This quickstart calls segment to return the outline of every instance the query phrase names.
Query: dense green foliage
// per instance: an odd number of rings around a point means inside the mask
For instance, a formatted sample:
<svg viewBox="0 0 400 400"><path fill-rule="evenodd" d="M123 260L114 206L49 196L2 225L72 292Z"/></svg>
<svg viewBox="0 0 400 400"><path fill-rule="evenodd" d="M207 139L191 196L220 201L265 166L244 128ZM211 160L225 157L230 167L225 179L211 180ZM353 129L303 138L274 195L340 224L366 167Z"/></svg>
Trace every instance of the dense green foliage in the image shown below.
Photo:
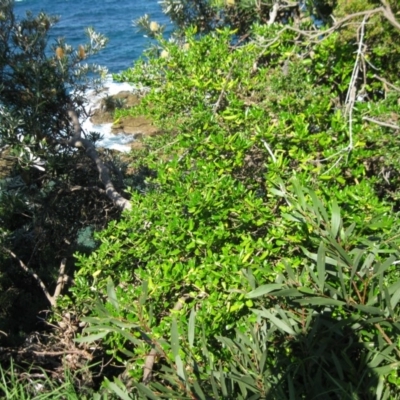
<svg viewBox="0 0 400 400"><path fill-rule="evenodd" d="M147 83L152 89L137 108L116 113L116 117L147 113L167 131L162 137L151 140L133 163L138 168L143 164L153 172L140 186L132 188L133 211L97 235L101 247L89 256L78 255L79 270L72 294L81 311L92 309L108 292L109 300L105 309L98 305L90 318L92 338L100 338L117 360L125 361L128 374L137 382L140 378L149 348L155 346L167 368L156 374L152 397L142 384L136 387L145 398L175 398L206 398L214 393L215 398L269 394L273 398L313 398L324 393L324 398L392 398L397 391L400 276L397 267L399 236L397 221L398 199L396 195L399 141L391 129L378 124L399 114L398 89L384 88L382 79L399 86L393 68L370 70L364 60L376 67L382 57L393 57L392 50L382 45L381 50L357 53L358 41L347 41L353 30L318 32L319 41L276 25L254 25L249 43L233 48L234 33L225 28L198 39L196 29L187 29L185 45L160 40L161 57L150 56L116 78L126 81ZM177 326L192 326L189 317L195 309L197 330L204 339L177 352ZM259 326L265 350L255 349L254 326ZM365 47L376 46L376 37L365 34ZM230 389L224 389L221 369L227 373ZM253 363L262 358L264 367L256 374ZM146 303L143 299L142 282L146 282ZM243 365L234 356L239 348ZM354 20L368 32L360 17ZM393 28L389 35L400 36ZM164 341L171 336L171 347Z"/></svg>
<svg viewBox="0 0 400 400"><path fill-rule="evenodd" d="M395 16L400 10L394 1L391 15L384 1L309 1L301 14L297 3L273 16L274 2L226 1L191 1L163 2L164 11L178 24L179 35L172 40L162 38L162 28L145 16L141 24L157 42L134 67L113 78L149 86L149 91L135 108L115 111L115 121L127 115L148 115L162 130L162 135L145 139L143 147L130 155L130 168L139 173L120 182L128 187L132 209L93 234L109 218L108 209L90 189L95 180L95 171L85 164L83 154L74 150L59 152L60 140L72 130L66 115L71 100L80 111L80 98L66 97L66 91L82 81L71 81L82 54L59 42L51 59L44 52L49 20L44 14L20 23L24 30L39 33L38 47L29 45L29 35L18 41L18 22L0 18L4 32L12 31L0 47L0 66L3 70L0 138L17 156L12 177L6 177L0 198L1 248L14 250L29 265L32 259L37 272L47 271L52 261L76 248L74 284L58 301L53 320L62 328L66 317L75 334L85 323L78 345L96 342L121 372L117 377L114 370L105 377L97 398L204 399L399 399L400 340L399 197L399 96L400 30ZM55 107L63 123L44 117L42 130L17 134L44 112L46 104ZM0 391L23 390L14 382L12 366L7 378L1 373ZM310 15L324 20L333 11L337 20L315 31ZM26 59L7 48L15 44L38 50L27 53ZM5 266L11 265L6 249L0 256ZM65 238L73 242L66 253L61 244ZM0 284L6 288L8 275L2 271ZM31 182L15 186L27 173ZM31 238L30 246L21 247L21 239ZM43 82L56 91L41 92ZM40 170L39 158L45 160L47 171ZM66 380L72 399L76 393ZM84 165L82 174L75 166Z"/></svg>

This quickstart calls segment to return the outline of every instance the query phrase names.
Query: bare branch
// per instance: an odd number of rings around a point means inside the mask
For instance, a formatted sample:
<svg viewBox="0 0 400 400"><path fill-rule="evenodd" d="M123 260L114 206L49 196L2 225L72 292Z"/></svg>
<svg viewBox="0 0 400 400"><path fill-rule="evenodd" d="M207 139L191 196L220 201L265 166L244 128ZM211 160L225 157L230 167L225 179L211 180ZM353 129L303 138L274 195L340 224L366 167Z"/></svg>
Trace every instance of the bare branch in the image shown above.
<svg viewBox="0 0 400 400"><path fill-rule="evenodd" d="M387 80L375 74L374 77L375 78L377 79L389 87L396 91L400 92L400 88L387 81Z"/></svg>
<svg viewBox="0 0 400 400"><path fill-rule="evenodd" d="M400 130L400 126L399 126L385 122L381 121L371 118L367 117L363 117L362 119L376 124L381 126L390 128L396 130Z"/></svg>
<svg viewBox="0 0 400 400"><path fill-rule="evenodd" d="M390 24L396 28L396 29L400 30L400 24L396 19L392 11L390 6L387 2L386 0L381 0L381 2L383 6L383 14Z"/></svg>
<svg viewBox="0 0 400 400"><path fill-rule="evenodd" d="M263 139L261 140L265 147L269 153L272 159L275 164L277 163L277 160L275 156L267 142Z"/></svg>
<svg viewBox="0 0 400 400"><path fill-rule="evenodd" d="M277 17L278 12L280 8L280 6L278 2L275 2L275 3L272 8L269 15L269 19L267 23L268 25L272 25L275 21Z"/></svg>
<svg viewBox="0 0 400 400"><path fill-rule="evenodd" d="M63 288L65 281L65 274L66 262L66 258L62 259L59 270L59 273L57 281L56 286L53 297L55 303L57 298L60 294Z"/></svg>
<svg viewBox="0 0 400 400"><path fill-rule="evenodd" d="M53 297L51 294L50 294L46 286L39 276L33 271L29 268L26 265L15 253L2 245L2 249L9 254L16 260L18 261L20 266L24 271L32 276L36 281L42 290L45 295L51 306L55 306L57 298L60 294L64 283L70 278L65 275L66 259L63 259L60 266L58 280L57 278L57 283Z"/></svg>

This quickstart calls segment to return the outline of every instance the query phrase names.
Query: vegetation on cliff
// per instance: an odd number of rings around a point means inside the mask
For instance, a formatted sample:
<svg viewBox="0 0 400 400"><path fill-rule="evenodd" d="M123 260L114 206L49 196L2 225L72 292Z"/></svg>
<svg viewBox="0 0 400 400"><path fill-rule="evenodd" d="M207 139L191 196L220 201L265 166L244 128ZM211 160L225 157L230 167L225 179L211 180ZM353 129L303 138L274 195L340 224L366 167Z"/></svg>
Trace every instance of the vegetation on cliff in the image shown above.
<svg viewBox="0 0 400 400"><path fill-rule="evenodd" d="M183 8L175 10L168 0L162 3L179 30L171 41L162 37L162 28L145 16L137 24L157 40L140 61L114 79L145 84L151 89L136 107L115 111L115 121L126 116L147 115L162 129L163 134L146 139L142 148L132 154L128 165L136 174L123 177L121 186L129 196L131 208L92 236L95 225L88 222L85 239L91 246L75 254L75 281L55 305L53 320L76 346L76 352L93 352L93 357L107 357L118 373L109 368L98 392L111 398L258 399L364 398L397 399L399 394L400 334L399 212L399 108L400 26L397 18L400 9L396 2L376 1L310 2L308 9L301 9L296 2L278 2L257 8L258 2L181 1ZM318 30L313 24L316 16L325 24ZM2 217L7 217L5 203L2 197Z"/></svg>

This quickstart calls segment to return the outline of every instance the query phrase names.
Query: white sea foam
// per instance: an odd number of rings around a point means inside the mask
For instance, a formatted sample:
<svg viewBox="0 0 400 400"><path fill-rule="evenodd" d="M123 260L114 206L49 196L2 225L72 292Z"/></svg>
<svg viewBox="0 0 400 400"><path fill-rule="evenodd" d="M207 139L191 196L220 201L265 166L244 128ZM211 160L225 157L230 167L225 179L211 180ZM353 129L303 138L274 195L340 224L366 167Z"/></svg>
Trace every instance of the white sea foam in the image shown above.
<svg viewBox="0 0 400 400"><path fill-rule="evenodd" d="M112 123L102 124L93 124L88 117L88 119L81 121L82 127L86 132L95 131L101 134L102 138L103 139L97 142L97 147L101 147L116 150L123 152L129 152L131 148L128 144L134 141L134 136L125 134L113 134L111 131ZM143 89L127 83L122 83L114 82L110 74L106 79L104 86L104 90L97 92L93 90L89 90L86 94L89 101L85 107L88 113L96 109L100 108L101 103L101 99L107 96L111 96L123 91L135 92Z"/></svg>

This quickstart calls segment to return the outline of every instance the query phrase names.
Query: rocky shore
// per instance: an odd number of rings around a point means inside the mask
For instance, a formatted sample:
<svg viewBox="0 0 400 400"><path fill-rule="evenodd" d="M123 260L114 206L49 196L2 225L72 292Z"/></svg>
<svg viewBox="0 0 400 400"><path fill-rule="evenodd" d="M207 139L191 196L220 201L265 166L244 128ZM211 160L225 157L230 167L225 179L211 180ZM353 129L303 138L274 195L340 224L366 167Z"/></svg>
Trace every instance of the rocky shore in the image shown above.
<svg viewBox="0 0 400 400"><path fill-rule="evenodd" d="M140 95L127 91L122 91L113 95L108 95L100 100L100 103L94 111L89 121L94 125L100 125L111 124L111 133L117 135L132 136L132 141L127 144L132 145L146 136L152 136L159 133L159 129L145 116L125 116L120 118L114 122L114 112L116 108L128 109L136 105L140 102ZM132 146L137 148L137 144Z"/></svg>

